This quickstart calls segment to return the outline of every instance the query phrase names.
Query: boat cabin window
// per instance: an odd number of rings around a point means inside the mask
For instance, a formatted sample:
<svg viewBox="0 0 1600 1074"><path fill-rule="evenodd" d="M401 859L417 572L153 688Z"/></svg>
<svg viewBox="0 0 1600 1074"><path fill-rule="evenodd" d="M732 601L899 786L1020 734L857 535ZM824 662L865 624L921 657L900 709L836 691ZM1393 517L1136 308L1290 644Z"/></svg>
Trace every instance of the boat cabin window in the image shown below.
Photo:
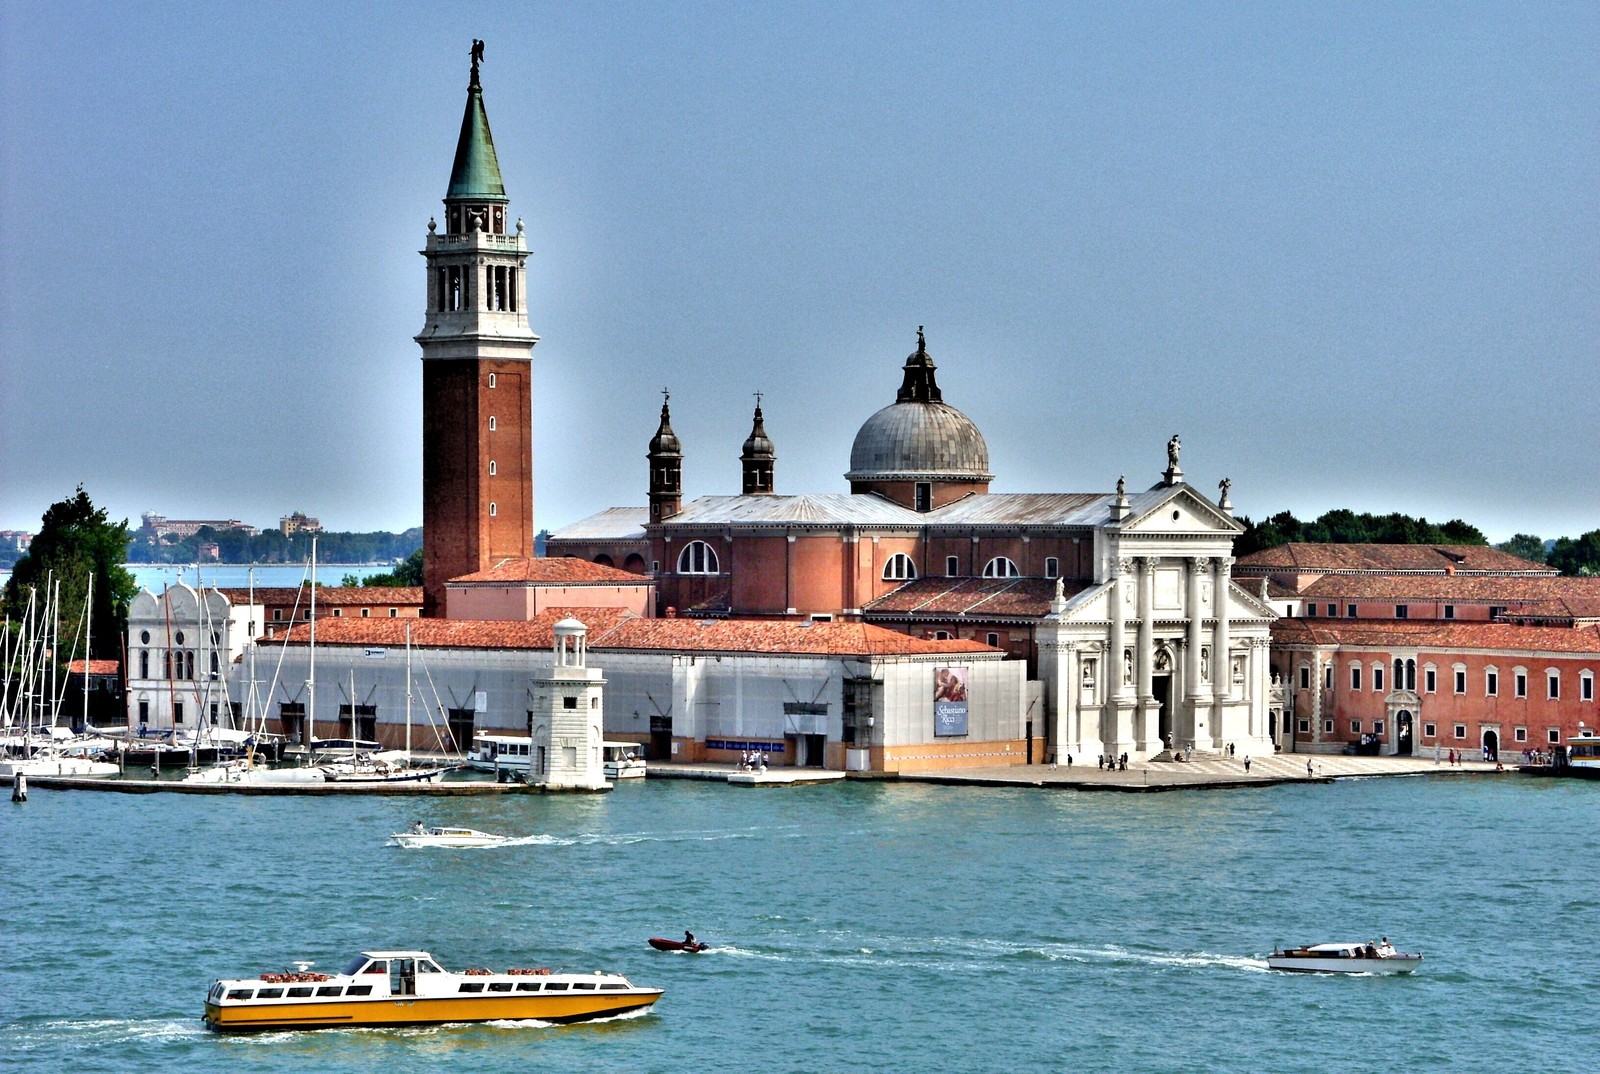
<svg viewBox="0 0 1600 1074"><path fill-rule="evenodd" d="M417 961L416 968L416 972L421 973L440 973L445 972L431 960L423 959Z"/></svg>
<svg viewBox="0 0 1600 1074"><path fill-rule="evenodd" d="M513 982L506 981L504 982L491 982L488 986L489 992L509 992L513 990Z"/></svg>
<svg viewBox="0 0 1600 1074"><path fill-rule="evenodd" d="M541 990L541 983L537 982L518 982L516 986L516 991L529 992L535 992Z"/></svg>
<svg viewBox="0 0 1600 1074"><path fill-rule="evenodd" d="M279 999L283 994L283 988L266 988L258 990L257 999Z"/></svg>
<svg viewBox="0 0 1600 1074"><path fill-rule="evenodd" d="M568 982L551 982L546 985L546 991L563 991L569 988Z"/></svg>
<svg viewBox="0 0 1600 1074"><path fill-rule="evenodd" d="M620 983L604 983L599 986L601 990L626 990L627 986Z"/></svg>
<svg viewBox="0 0 1600 1074"><path fill-rule="evenodd" d="M373 986L369 984L364 985L353 985L348 987L346 991L346 996L367 996L371 994L373 990Z"/></svg>
<svg viewBox="0 0 1600 1074"><path fill-rule="evenodd" d="M572 988L580 990L594 990L597 985L593 982L574 982Z"/></svg>
<svg viewBox="0 0 1600 1074"><path fill-rule="evenodd" d="M341 995L343 991L343 986L321 986L316 991L316 995L320 997L336 997Z"/></svg>
<svg viewBox="0 0 1600 1074"><path fill-rule="evenodd" d="M287 994L288 998L302 998L311 997L314 990L310 987L293 987L288 990Z"/></svg>
<svg viewBox="0 0 1600 1074"><path fill-rule="evenodd" d="M387 963L383 960L369 960L364 956L356 956L344 967L343 975L351 976L361 973L387 973Z"/></svg>
<svg viewBox="0 0 1600 1074"><path fill-rule="evenodd" d="M484 982L462 982L459 986L458 992L462 993L478 993L484 990Z"/></svg>
<svg viewBox="0 0 1600 1074"><path fill-rule="evenodd" d="M236 989L227 992L227 999L232 1000L251 1000L254 996L254 989Z"/></svg>

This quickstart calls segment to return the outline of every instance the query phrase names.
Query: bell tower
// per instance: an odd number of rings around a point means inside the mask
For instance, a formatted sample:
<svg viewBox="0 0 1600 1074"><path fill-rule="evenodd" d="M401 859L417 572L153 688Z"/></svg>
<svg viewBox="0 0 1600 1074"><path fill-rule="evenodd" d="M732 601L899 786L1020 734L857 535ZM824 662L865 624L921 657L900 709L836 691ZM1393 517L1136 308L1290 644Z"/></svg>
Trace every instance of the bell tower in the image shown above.
<svg viewBox="0 0 1600 1074"><path fill-rule="evenodd" d="M649 502L649 522L656 523L680 513L682 492L682 450L680 441L670 426L669 393L663 391L664 398L658 429L650 442L647 457L649 468L648 498Z"/></svg>
<svg viewBox="0 0 1600 1074"><path fill-rule="evenodd" d="M478 79L484 44L474 40L465 111L444 206L444 227L430 219L426 241L427 305L425 325L415 339L423 351L423 476L424 616L445 616L445 583L451 578L482 570L505 558L534 556L531 360L538 337L530 330L525 297L525 269L528 253L520 218L513 233L507 230L508 204Z"/></svg>

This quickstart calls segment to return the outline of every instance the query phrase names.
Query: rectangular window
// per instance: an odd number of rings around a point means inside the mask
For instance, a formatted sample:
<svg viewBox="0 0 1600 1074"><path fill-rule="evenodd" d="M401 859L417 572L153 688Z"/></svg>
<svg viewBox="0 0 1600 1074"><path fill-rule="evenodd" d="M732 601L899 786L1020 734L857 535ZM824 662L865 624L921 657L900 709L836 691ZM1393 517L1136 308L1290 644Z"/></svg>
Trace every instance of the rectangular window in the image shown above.
<svg viewBox="0 0 1600 1074"><path fill-rule="evenodd" d="M283 610L280 608L275 608L272 612L272 617L274 621L281 621L283 617Z"/></svg>
<svg viewBox="0 0 1600 1074"><path fill-rule="evenodd" d="M959 558L956 556L946 556L946 577L955 577L959 576Z"/></svg>
<svg viewBox="0 0 1600 1074"><path fill-rule="evenodd" d="M1356 691L1360 690L1362 686L1362 667L1358 664L1351 666L1350 690Z"/></svg>
<svg viewBox="0 0 1600 1074"><path fill-rule="evenodd" d="M1318 603L1312 602L1307 604L1306 613L1307 617L1316 617L1318 610Z"/></svg>
<svg viewBox="0 0 1600 1074"><path fill-rule="evenodd" d="M173 706L173 718L174 724L181 724L183 721L183 713L184 709L182 701L174 701Z"/></svg>
<svg viewBox="0 0 1600 1074"><path fill-rule="evenodd" d="M1506 610L1506 606L1495 606L1491 605L1489 608L1489 617L1491 620L1499 618Z"/></svg>
<svg viewBox="0 0 1600 1074"><path fill-rule="evenodd" d="M1547 732L1548 742L1553 745L1560 743L1560 730L1555 728L1550 728Z"/></svg>
<svg viewBox="0 0 1600 1074"><path fill-rule="evenodd" d="M1375 734L1382 735L1385 730L1385 722L1382 720L1374 720L1373 733Z"/></svg>
<svg viewBox="0 0 1600 1074"><path fill-rule="evenodd" d="M1455 619L1455 609L1453 605L1446 604L1443 609L1443 618L1447 620L1451 620Z"/></svg>
<svg viewBox="0 0 1600 1074"><path fill-rule="evenodd" d="M986 644L992 648L998 648L1000 644L1000 638L998 633L990 632L986 636Z"/></svg>
<svg viewBox="0 0 1600 1074"><path fill-rule="evenodd" d="M1436 693L1436 670L1431 668L1427 668L1424 673L1425 693Z"/></svg>
<svg viewBox="0 0 1600 1074"><path fill-rule="evenodd" d="M1526 742L1528 738L1527 728L1523 727L1518 727L1514 729L1514 738L1516 742Z"/></svg>
<svg viewBox="0 0 1600 1074"><path fill-rule="evenodd" d="M1435 723L1424 723L1424 736L1428 738L1436 737L1437 731Z"/></svg>
<svg viewBox="0 0 1600 1074"><path fill-rule="evenodd" d="M1357 605L1352 603L1346 605L1346 616L1349 618L1357 618Z"/></svg>
<svg viewBox="0 0 1600 1074"><path fill-rule="evenodd" d="M1381 693L1384 689L1384 676L1385 670L1381 665L1373 667L1373 690Z"/></svg>
<svg viewBox="0 0 1600 1074"><path fill-rule="evenodd" d="M1332 718L1324 719L1323 730L1324 734L1333 734L1335 730L1334 720Z"/></svg>
<svg viewBox="0 0 1600 1074"><path fill-rule="evenodd" d="M149 720L149 702L145 700L141 700L138 704L139 724L148 724Z"/></svg>
<svg viewBox="0 0 1600 1074"><path fill-rule="evenodd" d="M1466 694L1466 673L1464 669L1456 669L1454 673L1454 693L1461 695Z"/></svg>
<svg viewBox="0 0 1600 1074"><path fill-rule="evenodd" d="M918 482L915 486L914 498L915 502L915 509L919 512L926 512L932 510L932 501L931 484L926 482Z"/></svg>
<svg viewBox="0 0 1600 1074"><path fill-rule="evenodd" d="M1520 672L1515 673L1514 685L1515 697L1520 698L1526 698L1527 694L1527 677L1526 672Z"/></svg>
<svg viewBox="0 0 1600 1074"><path fill-rule="evenodd" d="M360 609L361 617L370 617L370 608L364 607Z"/></svg>
<svg viewBox="0 0 1600 1074"><path fill-rule="evenodd" d="M332 611L332 616L336 618L342 617L342 609L338 608L334 608Z"/></svg>
<svg viewBox="0 0 1600 1074"><path fill-rule="evenodd" d="M1352 734L1361 734L1361 721L1357 719L1355 720L1351 720L1350 725L1350 730Z"/></svg>
<svg viewBox="0 0 1600 1074"><path fill-rule="evenodd" d="M1548 699L1555 700L1559 699L1560 695L1560 679L1558 673L1547 673L1547 693Z"/></svg>
<svg viewBox="0 0 1600 1074"><path fill-rule="evenodd" d="M1585 702L1592 702L1594 699L1594 681L1591 675L1585 674L1580 680L1580 699Z"/></svg>
<svg viewBox="0 0 1600 1074"><path fill-rule="evenodd" d="M1485 690L1486 696L1498 696L1498 675L1496 671L1486 671Z"/></svg>
<svg viewBox="0 0 1600 1074"><path fill-rule="evenodd" d="M1324 686L1324 690L1332 690L1334 682L1334 666L1330 663L1325 667Z"/></svg>
<svg viewBox="0 0 1600 1074"><path fill-rule="evenodd" d="M1309 733L1309 720L1305 719L1300 719L1297 723L1297 729L1298 733L1304 735Z"/></svg>
<svg viewBox="0 0 1600 1074"><path fill-rule="evenodd" d="M1457 739L1465 739L1466 735L1466 726L1461 724L1456 724L1453 728L1453 736Z"/></svg>
<svg viewBox="0 0 1600 1074"><path fill-rule="evenodd" d="M1059 572L1059 562L1057 557L1047 557L1045 561L1045 577L1052 579L1058 576Z"/></svg>
<svg viewBox="0 0 1600 1074"><path fill-rule="evenodd" d="M1299 689L1303 691L1309 689L1309 667L1302 665L1299 669Z"/></svg>
<svg viewBox="0 0 1600 1074"><path fill-rule="evenodd" d="M1408 605L1395 605L1395 619L1404 619L1408 618Z"/></svg>
<svg viewBox="0 0 1600 1074"><path fill-rule="evenodd" d="M1338 617L1338 607L1336 603L1329 602L1326 607L1326 615L1329 617Z"/></svg>
<svg viewBox="0 0 1600 1074"><path fill-rule="evenodd" d="M578 709L578 698L575 696L567 696L563 698L563 709Z"/></svg>
<svg viewBox="0 0 1600 1074"><path fill-rule="evenodd" d="M395 608L389 608L388 611L388 617L393 618L398 617L398 610Z"/></svg>

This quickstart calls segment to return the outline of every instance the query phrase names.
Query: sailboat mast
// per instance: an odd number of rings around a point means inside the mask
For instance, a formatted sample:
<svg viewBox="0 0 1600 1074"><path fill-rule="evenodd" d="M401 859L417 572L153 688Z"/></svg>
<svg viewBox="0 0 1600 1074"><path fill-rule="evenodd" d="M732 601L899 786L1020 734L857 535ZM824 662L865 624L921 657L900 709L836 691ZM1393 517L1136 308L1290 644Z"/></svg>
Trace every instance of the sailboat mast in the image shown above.
<svg viewBox="0 0 1600 1074"><path fill-rule="evenodd" d="M310 610L308 678L306 684L308 693L305 740L305 746L309 750L314 737L315 701L315 646L316 624L316 552L317 538L313 535L311 547L310 572Z"/></svg>
<svg viewBox="0 0 1600 1074"><path fill-rule="evenodd" d="M408 622L406 629L406 714L405 745L406 755L409 763L411 749L412 701L411 636L411 626Z"/></svg>
<svg viewBox="0 0 1600 1074"><path fill-rule="evenodd" d="M85 601L84 648L84 670L82 684L82 725L87 734L88 728L88 700L90 677L90 668L91 614L94 580L92 571L88 577L87 593Z"/></svg>

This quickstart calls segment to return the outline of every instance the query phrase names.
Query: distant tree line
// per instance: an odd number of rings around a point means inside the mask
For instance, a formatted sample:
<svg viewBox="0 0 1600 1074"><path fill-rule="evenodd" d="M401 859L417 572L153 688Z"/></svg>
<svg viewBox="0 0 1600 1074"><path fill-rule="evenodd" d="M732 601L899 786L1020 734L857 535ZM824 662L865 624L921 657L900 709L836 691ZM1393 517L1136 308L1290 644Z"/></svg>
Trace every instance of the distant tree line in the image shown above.
<svg viewBox="0 0 1600 1074"><path fill-rule="evenodd" d="M1288 512L1280 512L1257 524L1246 515L1237 519L1246 529L1235 543L1235 554L1241 556L1290 543L1343 543L1488 545L1488 540L1479 528L1457 518L1439 525L1397 512L1379 515L1336 508L1307 523ZM1600 575L1600 530L1592 530L1576 538L1564 537L1551 541L1529 534L1518 534L1494 547L1525 559L1557 568L1565 575Z"/></svg>
<svg viewBox="0 0 1600 1074"><path fill-rule="evenodd" d="M1238 518L1246 531L1235 543L1235 555L1244 555L1290 543L1350 543L1488 545L1487 537L1476 527L1457 519L1438 525L1397 512L1381 515L1338 509L1327 512L1314 521L1303 522L1286 510L1257 523L1245 516Z"/></svg>
<svg viewBox="0 0 1600 1074"><path fill-rule="evenodd" d="M399 533L383 532L325 532L314 534L302 531L286 537L279 529L268 529L252 536L243 529L202 527L193 535L184 539L156 538L135 531L127 542L126 561L132 563L192 563L201 561L200 547L214 543L218 550L216 562L228 564L263 564L304 562L310 558L312 538L316 538L319 561L333 563L368 563L399 562L421 548L422 532L418 526Z"/></svg>
<svg viewBox="0 0 1600 1074"><path fill-rule="evenodd" d="M346 574L341 581L341 586L390 587L423 586L423 550L419 547L392 571L369 575L364 578L358 578L352 574Z"/></svg>

